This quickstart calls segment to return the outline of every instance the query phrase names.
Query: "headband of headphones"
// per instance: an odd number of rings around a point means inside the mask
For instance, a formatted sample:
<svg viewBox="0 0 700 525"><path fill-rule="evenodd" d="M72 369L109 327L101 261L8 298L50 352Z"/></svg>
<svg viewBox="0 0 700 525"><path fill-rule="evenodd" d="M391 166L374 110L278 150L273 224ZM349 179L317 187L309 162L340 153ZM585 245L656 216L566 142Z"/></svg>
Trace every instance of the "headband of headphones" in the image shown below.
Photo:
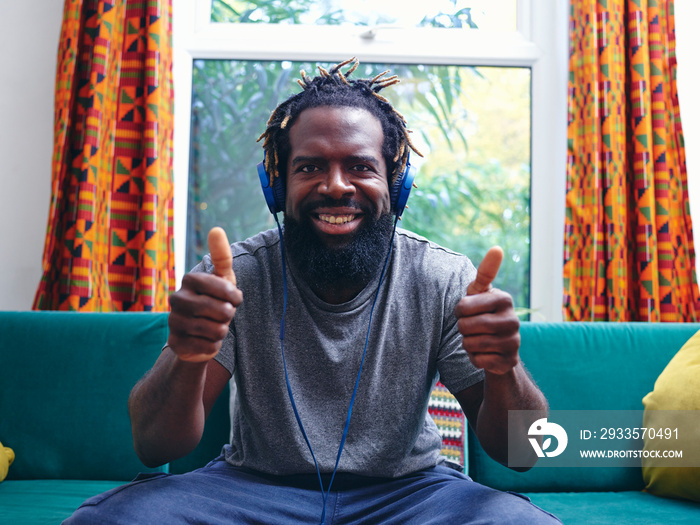
<svg viewBox="0 0 700 525"><path fill-rule="evenodd" d="M272 186L270 183L270 178L265 169L264 160L257 165L257 170L266 203L270 211L274 215L285 210L286 191L285 180L281 177L277 177ZM393 184L390 190L391 208L398 218L401 216L405 208L416 174L416 168L410 164L410 156L409 154L405 169L396 180Z"/></svg>

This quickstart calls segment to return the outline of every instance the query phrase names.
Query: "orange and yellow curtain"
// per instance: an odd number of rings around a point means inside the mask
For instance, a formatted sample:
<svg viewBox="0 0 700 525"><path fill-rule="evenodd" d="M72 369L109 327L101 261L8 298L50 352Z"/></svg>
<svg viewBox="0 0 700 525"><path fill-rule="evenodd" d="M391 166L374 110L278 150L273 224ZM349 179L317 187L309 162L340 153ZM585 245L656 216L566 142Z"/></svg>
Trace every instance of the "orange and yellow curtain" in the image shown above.
<svg viewBox="0 0 700 525"><path fill-rule="evenodd" d="M33 309L87 311L162 311L168 309L168 295L174 288L172 149L173 115L172 57L171 38L172 13L171 0L66 0L58 54L56 81L54 147L52 162L52 194L43 261L43 275L35 297Z"/></svg>
<svg viewBox="0 0 700 525"><path fill-rule="evenodd" d="M700 307L695 271L695 254L688 200L685 156L676 83L675 33L673 0L571 0L567 180L564 269L564 319L576 321L625 321L672 322L697 321Z"/></svg>

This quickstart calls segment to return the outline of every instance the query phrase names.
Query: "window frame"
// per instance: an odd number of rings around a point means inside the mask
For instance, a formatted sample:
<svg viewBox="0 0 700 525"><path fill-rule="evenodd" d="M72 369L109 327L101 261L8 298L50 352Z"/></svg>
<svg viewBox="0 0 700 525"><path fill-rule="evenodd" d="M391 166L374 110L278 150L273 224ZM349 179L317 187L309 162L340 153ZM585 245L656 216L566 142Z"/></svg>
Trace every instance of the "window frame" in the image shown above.
<svg viewBox="0 0 700 525"><path fill-rule="evenodd" d="M569 1L517 0L517 32L493 32L477 30L418 28L405 29L378 25L373 39L362 37L368 28L353 26L304 26L264 24L219 24L210 22L211 0L173 0L173 72L175 96L174 167L174 233L176 282L180 283L186 270L185 265L193 61L199 59L232 59L337 62L354 55L363 62L447 64L473 66L528 67L532 70L531 113L532 117L531 144L530 307L533 311L532 321L561 321L564 217L565 211L568 44ZM293 43L283 49L279 42Z"/></svg>

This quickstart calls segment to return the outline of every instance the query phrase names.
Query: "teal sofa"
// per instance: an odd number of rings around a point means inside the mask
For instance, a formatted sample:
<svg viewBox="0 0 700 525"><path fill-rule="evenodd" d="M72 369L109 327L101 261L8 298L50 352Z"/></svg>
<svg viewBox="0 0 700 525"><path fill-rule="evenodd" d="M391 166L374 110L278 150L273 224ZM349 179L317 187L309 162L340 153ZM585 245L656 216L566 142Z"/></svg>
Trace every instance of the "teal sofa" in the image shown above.
<svg viewBox="0 0 700 525"><path fill-rule="evenodd" d="M51 312L0 312L0 443L15 450L16 458L0 488L0 524L60 523L86 498L124 483L146 469L133 452L126 402L131 387L151 367L167 337L167 314L87 314ZM522 323L522 358L555 410L642 410L641 400L672 356L700 327L694 324L634 324L574 323L558 324ZM537 504L559 516L565 524L700 523L700 503L660 498L644 492L640 468L536 468L524 473L515 473L490 460L470 434L468 448L468 472L473 479L496 488L525 493ZM163 467L177 473L200 467L217 455L229 435L228 394L224 393L213 409L200 446L188 456Z"/></svg>
<svg viewBox="0 0 700 525"><path fill-rule="evenodd" d="M684 343L700 329L700 323L522 323L521 328L521 358L549 402L551 411L643 411L642 398L653 389L656 379ZM471 432L468 441L468 471L472 478L490 487L524 493L536 504L558 516L566 524L666 524L700 524L700 503L658 497L645 492L641 468L619 467L535 467L524 473L514 472L493 461L484 452Z"/></svg>

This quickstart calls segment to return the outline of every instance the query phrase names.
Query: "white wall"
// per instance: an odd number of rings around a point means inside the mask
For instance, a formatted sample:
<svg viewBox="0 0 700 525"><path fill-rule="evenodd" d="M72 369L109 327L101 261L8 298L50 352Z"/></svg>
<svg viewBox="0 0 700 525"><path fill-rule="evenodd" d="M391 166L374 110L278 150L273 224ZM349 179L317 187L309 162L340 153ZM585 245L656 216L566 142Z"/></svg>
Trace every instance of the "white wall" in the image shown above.
<svg viewBox="0 0 700 525"><path fill-rule="evenodd" d="M0 0L0 69L2 75L0 85L0 310L26 310L30 308L41 274L41 264L50 197L51 171L51 157L53 149L53 99L57 49L64 0L42 0L35 2ZM677 48L679 68L678 79L682 121L686 144L691 209L695 222L696 250L700 253L700 99L697 94L700 80L695 64L700 53L700 44L695 38L691 24L700 17L700 3L696 0L676 0Z"/></svg>
<svg viewBox="0 0 700 525"><path fill-rule="evenodd" d="M53 102L57 51L64 0L17 1L0 0L0 257L0 310L29 310L41 275L41 264L50 198L51 160L53 145Z"/></svg>
<svg viewBox="0 0 700 525"><path fill-rule="evenodd" d="M700 42L695 34L697 22L700 17L700 2L696 0L675 0L675 12L678 68L677 83L682 125L684 134L691 214L694 224L694 242L696 254L696 272L700 277L700 88L700 71L698 71L698 57L700 53Z"/></svg>

